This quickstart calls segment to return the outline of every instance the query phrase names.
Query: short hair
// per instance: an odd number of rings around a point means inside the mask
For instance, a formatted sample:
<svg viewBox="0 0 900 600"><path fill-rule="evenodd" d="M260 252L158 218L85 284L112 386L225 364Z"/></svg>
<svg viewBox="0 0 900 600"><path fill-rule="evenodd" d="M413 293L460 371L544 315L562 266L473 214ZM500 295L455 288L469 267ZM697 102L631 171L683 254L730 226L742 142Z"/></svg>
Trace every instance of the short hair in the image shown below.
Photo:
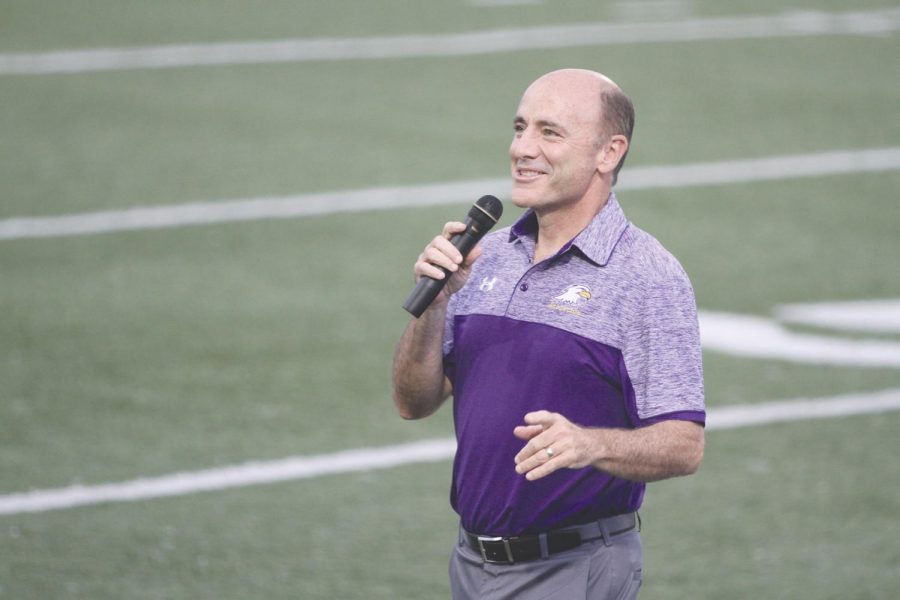
<svg viewBox="0 0 900 600"><path fill-rule="evenodd" d="M612 185L616 185L618 174L624 163L629 149L635 122L635 113L633 104L630 98L619 88L614 88L601 91L601 136L606 139L614 135L623 135L629 141L629 147L620 159L613 172Z"/></svg>

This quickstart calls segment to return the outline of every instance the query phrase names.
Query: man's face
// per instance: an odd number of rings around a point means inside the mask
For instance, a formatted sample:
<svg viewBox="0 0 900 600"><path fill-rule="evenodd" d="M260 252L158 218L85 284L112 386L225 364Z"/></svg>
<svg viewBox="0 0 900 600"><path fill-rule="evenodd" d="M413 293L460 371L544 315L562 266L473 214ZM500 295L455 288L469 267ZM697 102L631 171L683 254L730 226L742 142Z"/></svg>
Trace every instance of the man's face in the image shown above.
<svg viewBox="0 0 900 600"><path fill-rule="evenodd" d="M590 193L592 185L596 183L600 133L599 92L594 86L586 86L561 78L546 78L537 81L527 89L520 102L514 122L514 136L509 150L513 182L512 201L516 206L535 209L539 212L561 208L576 203Z"/></svg>

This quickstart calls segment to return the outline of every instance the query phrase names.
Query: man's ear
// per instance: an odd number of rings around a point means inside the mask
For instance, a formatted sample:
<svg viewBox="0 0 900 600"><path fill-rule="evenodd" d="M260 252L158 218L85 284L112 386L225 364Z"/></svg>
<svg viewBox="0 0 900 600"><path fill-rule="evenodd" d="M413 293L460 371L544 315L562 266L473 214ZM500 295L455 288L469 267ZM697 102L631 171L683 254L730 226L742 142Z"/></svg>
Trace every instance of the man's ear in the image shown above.
<svg viewBox="0 0 900 600"><path fill-rule="evenodd" d="M628 149L628 139L623 135L617 134L612 136L603 146L598 154L597 168L599 172L604 174L613 172L618 164L621 162Z"/></svg>

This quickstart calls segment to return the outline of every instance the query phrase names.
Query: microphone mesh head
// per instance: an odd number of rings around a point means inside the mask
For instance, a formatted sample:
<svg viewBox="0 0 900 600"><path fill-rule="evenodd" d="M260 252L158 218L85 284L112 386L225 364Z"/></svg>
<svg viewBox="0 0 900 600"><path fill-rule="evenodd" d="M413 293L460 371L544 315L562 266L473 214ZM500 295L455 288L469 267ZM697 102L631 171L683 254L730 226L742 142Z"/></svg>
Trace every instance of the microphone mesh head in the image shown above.
<svg viewBox="0 0 900 600"><path fill-rule="evenodd" d="M485 213L496 223L501 218L503 211L503 207L501 201L492 195L485 195L478 200L470 213L479 209Z"/></svg>

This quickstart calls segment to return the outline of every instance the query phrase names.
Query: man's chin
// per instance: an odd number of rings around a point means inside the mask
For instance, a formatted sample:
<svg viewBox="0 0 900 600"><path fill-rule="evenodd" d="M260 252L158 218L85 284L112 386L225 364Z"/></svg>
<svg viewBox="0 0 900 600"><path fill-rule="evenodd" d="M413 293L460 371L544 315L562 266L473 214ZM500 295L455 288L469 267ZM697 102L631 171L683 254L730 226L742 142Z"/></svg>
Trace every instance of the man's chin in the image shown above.
<svg viewBox="0 0 900 600"><path fill-rule="evenodd" d="M531 208L538 200L537 195L533 193L521 190L517 190L514 185L511 193L510 200L517 208Z"/></svg>

